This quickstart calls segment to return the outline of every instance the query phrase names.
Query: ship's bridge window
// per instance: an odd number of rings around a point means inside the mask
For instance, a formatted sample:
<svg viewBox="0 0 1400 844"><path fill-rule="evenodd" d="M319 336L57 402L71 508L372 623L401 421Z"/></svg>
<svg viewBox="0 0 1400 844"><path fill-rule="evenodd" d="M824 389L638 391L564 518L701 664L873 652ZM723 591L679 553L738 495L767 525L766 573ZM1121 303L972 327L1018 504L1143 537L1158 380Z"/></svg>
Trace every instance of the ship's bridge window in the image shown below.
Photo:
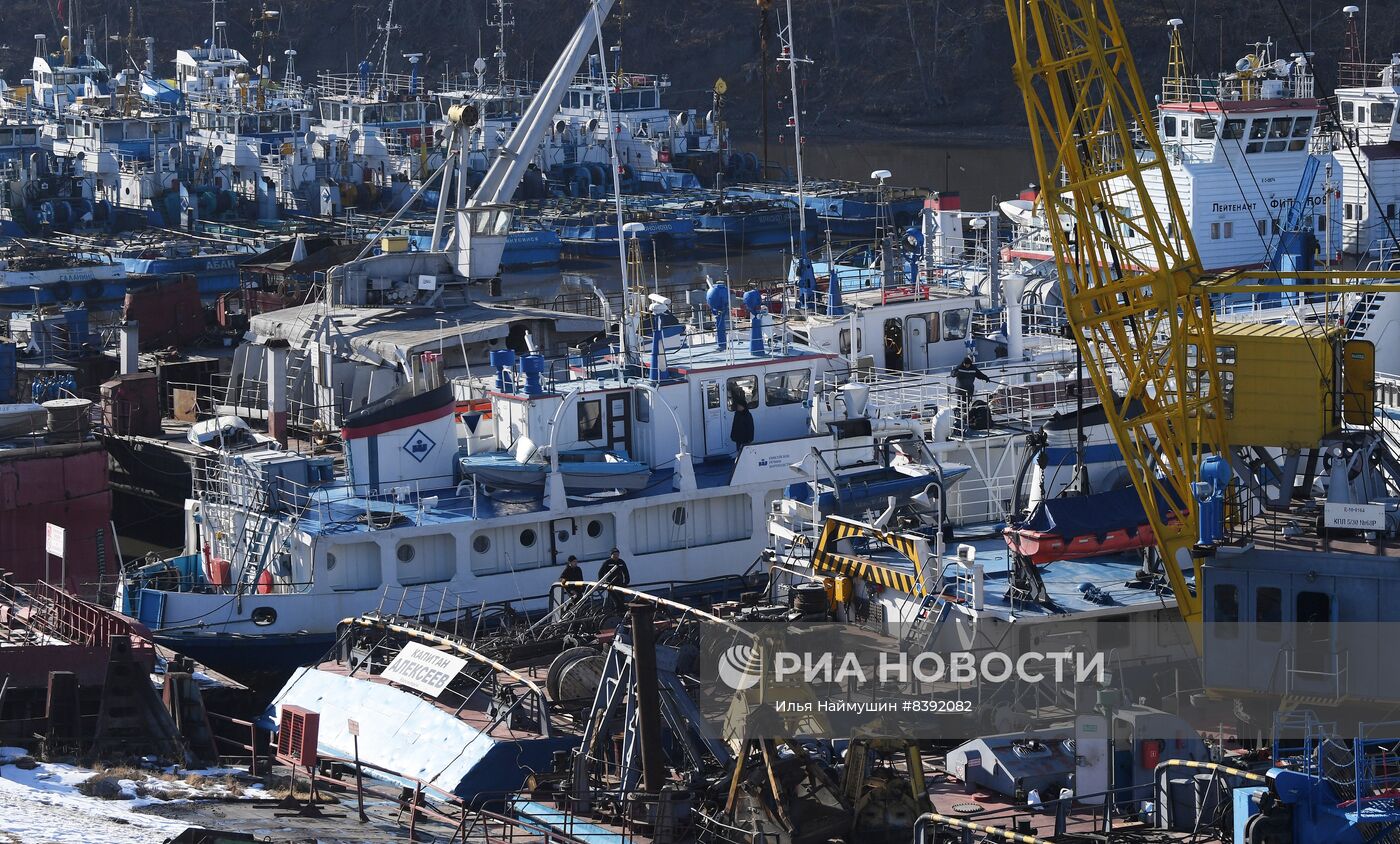
<svg viewBox="0 0 1400 844"><path fill-rule="evenodd" d="M403 120L403 116L402 107L398 104L387 104L383 107L383 112L382 117L384 122L398 122Z"/></svg>
<svg viewBox="0 0 1400 844"><path fill-rule="evenodd" d="M759 401L757 387L757 377L753 375L729 378L726 386L727 406L730 411L737 409L737 401L741 400L750 409L758 407Z"/></svg>
<svg viewBox="0 0 1400 844"><path fill-rule="evenodd" d="M1281 590L1277 587L1260 587L1256 589L1255 602L1256 634L1260 641L1279 641L1281 637L1282 607L1282 599Z"/></svg>
<svg viewBox="0 0 1400 844"><path fill-rule="evenodd" d="M1296 119L1293 126L1292 133L1292 139L1287 147L1291 151L1302 151L1306 146L1306 142L1312 128L1313 118L1305 116Z"/></svg>
<svg viewBox="0 0 1400 844"><path fill-rule="evenodd" d="M1250 126L1249 135L1250 142L1246 147L1246 153L1256 153L1262 151L1263 147L1263 140L1267 137L1269 129L1269 119L1265 118L1260 118L1252 121Z"/></svg>
<svg viewBox="0 0 1400 844"><path fill-rule="evenodd" d="M579 401L577 415L577 438L581 441L588 441L601 439L603 435L602 410L602 400Z"/></svg>
<svg viewBox="0 0 1400 844"><path fill-rule="evenodd" d="M970 309L963 308L949 310L942 313L943 335L943 340L961 340L967 338L970 322Z"/></svg>
<svg viewBox="0 0 1400 844"><path fill-rule="evenodd" d="M1238 587L1234 585L1228 584L1216 584L1214 588L1214 617L1216 637L1220 639L1233 639L1238 637L1239 607Z"/></svg>
<svg viewBox="0 0 1400 844"><path fill-rule="evenodd" d="M571 109L577 109L581 107L581 94L576 91L570 91L568 94L567 103L567 107Z"/></svg>
<svg viewBox="0 0 1400 844"><path fill-rule="evenodd" d="M1173 116L1164 116L1163 121L1163 133L1164 137L1175 137L1177 130L1177 119Z"/></svg>
<svg viewBox="0 0 1400 844"><path fill-rule="evenodd" d="M1367 122L1367 107L1363 104L1358 104L1356 108L1356 122L1359 124L1363 124Z"/></svg>
<svg viewBox="0 0 1400 844"><path fill-rule="evenodd" d="M1274 118L1270 121L1269 140L1265 146L1265 151L1272 152L1283 151L1287 146L1285 139L1291 135L1292 118Z"/></svg>
<svg viewBox="0 0 1400 844"><path fill-rule="evenodd" d="M125 139L125 127L119 123L113 123L103 127L102 138L103 141L120 141Z"/></svg>
<svg viewBox="0 0 1400 844"><path fill-rule="evenodd" d="M140 140L149 138L149 127L143 123L132 123L125 126L126 136L128 140Z"/></svg>
<svg viewBox="0 0 1400 844"><path fill-rule="evenodd" d="M1216 137L1217 131L1217 125L1214 120L1204 119L1197 119L1194 123L1194 134L1197 139L1212 139Z"/></svg>
<svg viewBox="0 0 1400 844"><path fill-rule="evenodd" d="M365 123L379 123L381 120L381 111L379 106L365 106L363 113Z"/></svg>
<svg viewBox="0 0 1400 844"><path fill-rule="evenodd" d="M810 378L810 371L805 369L765 374L765 403L771 407L801 403L806 400Z"/></svg>
<svg viewBox="0 0 1400 844"><path fill-rule="evenodd" d="M1342 120L1349 122L1353 120L1355 107L1354 102L1345 100L1340 103L1340 115Z"/></svg>
<svg viewBox="0 0 1400 844"><path fill-rule="evenodd" d="M1227 119L1224 124L1222 135L1224 139L1238 140L1244 136L1245 120L1241 119Z"/></svg>
<svg viewBox="0 0 1400 844"><path fill-rule="evenodd" d="M1375 125L1388 125L1392 122L1394 115L1394 104L1390 103L1377 102L1372 104L1370 109L1371 119L1371 123Z"/></svg>

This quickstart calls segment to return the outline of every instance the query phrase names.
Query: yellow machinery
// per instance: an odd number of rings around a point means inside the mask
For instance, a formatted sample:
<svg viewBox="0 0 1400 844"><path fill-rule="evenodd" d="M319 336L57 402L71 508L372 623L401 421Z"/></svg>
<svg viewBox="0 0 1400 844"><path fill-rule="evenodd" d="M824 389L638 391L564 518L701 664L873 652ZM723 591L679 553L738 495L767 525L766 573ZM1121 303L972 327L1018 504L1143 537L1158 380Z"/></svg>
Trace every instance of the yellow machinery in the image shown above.
<svg viewBox="0 0 1400 844"><path fill-rule="evenodd" d="M1338 378L1336 343L1305 332L1267 337L1213 324L1211 294L1279 292L1280 273L1243 271L1212 278L1205 275L1154 124L1151 102L1144 93L1113 0L1005 0L1015 55L1015 77L1023 95L1068 320L1159 542L1171 586L1198 648L1201 642L1202 599L1188 588L1185 572L1194 568L1199 583L1200 565L1192 490L1203 456L1226 454L1231 439L1281 391L1291 401L1313 402L1269 433L1310 437L1338 426L1319 400ZM1375 272L1289 272L1301 282L1288 291L1400 291L1395 274ZM1307 363L1267 379L1244 378L1245 367L1266 365L1254 355L1282 354ZM1250 363L1218 364L1222 334L1240 350L1250 348ZM1150 196L1144 175L1160 170L1165 196ZM1234 376L1227 409L1221 378L1222 370ZM1370 403L1358 397L1355 416L1369 418ZM1143 411L1128 418L1126 410L1140 403ZM1166 502L1165 515L1154 503ZM1382 280L1361 286L1360 279Z"/></svg>

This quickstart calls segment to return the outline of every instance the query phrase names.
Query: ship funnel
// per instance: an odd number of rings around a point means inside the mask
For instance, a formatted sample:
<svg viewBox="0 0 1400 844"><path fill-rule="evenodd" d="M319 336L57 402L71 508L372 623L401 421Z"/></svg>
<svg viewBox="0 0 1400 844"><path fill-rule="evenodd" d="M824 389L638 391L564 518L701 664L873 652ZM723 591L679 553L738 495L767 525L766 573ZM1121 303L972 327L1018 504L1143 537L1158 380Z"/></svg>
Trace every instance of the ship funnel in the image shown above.
<svg viewBox="0 0 1400 844"><path fill-rule="evenodd" d="M527 354L521 360L521 369L524 375L524 391L526 396L539 396L544 394L542 383L542 374L545 369L545 359L542 355L534 354Z"/></svg>
<svg viewBox="0 0 1400 844"><path fill-rule="evenodd" d="M491 367L497 371L496 388L498 392L505 393L514 392L514 379L512 370L516 361L516 353L509 349L497 349L489 352L489 362Z"/></svg>
<svg viewBox="0 0 1400 844"><path fill-rule="evenodd" d="M706 300L715 317L716 323L716 348L722 350L727 347L727 329L729 301L729 289L727 284L721 283L713 286L707 291Z"/></svg>
<svg viewBox="0 0 1400 844"><path fill-rule="evenodd" d="M755 288L744 293L743 302L751 317L750 348L750 353L756 356L761 356L765 354L762 313L765 309L761 292Z"/></svg>

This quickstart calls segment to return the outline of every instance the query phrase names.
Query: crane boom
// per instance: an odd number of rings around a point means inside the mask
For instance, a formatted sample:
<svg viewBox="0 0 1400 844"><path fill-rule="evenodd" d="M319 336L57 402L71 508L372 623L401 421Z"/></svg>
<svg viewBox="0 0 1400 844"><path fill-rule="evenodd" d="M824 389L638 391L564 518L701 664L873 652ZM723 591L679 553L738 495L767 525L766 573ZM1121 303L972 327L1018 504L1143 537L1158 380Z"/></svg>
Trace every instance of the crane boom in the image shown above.
<svg viewBox="0 0 1400 844"><path fill-rule="evenodd" d="M1015 77L1023 96L1067 318L1156 537L1179 609L1200 647L1202 602L1189 585L1185 573L1194 569L1199 583L1200 559L1192 552L1198 535L1192 489L1203 456L1225 452L1211 330L1211 298L1196 285L1204 275L1181 201L1172 184L1165 157L1118 15L1111 0L1005 0L1015 55ZM1161 170L1165 203L1149 194L1144 174Z"/></svg>

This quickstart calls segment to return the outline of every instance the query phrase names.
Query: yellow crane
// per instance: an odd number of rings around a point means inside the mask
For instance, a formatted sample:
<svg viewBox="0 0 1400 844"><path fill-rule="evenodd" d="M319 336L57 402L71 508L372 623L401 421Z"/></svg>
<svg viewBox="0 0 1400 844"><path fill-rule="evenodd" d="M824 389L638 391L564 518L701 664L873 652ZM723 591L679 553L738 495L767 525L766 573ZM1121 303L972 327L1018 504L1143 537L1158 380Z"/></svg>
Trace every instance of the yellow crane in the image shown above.
<svg viewBox="0 0 1400 844"><path fill-rule="evenodd" d="M1152 526L1180 610L1199 649L1202 639L1202 601L1185 576L1193 569L1199 584L1203 549L1196 546L1199 528L1193 491L1203 457L1227 455L1230 433L1240 430L1237 408L1268 406L1270 399L1261 389L1279 390L1277 383L1233 377L1222 389L1221 364L1234 365L1233 353L1222 356L1211 308L1211 294L1280 291L1278 272L1240 271L1213 277L1204 274L1183 207L1173 185L1151 110L1112 0L1005 0L1015 56L1014 74L1023 96L1067 318ZM1289 272L1290 291L1387 292L1400 290L1397 274L1380 272ZM1318 436L1339 426L1340 408L1325 416L1319 408ZM1300 330L1284 339L1317 350L1318 334ZM1149 194L1146 176L1159 170L1165 201ZM1288 445L1314 447L1305 435L1290 435L1301 441ZM1370 417L1368 404L1347 419ZM1250 341L1232 334L1229 347ZM1115 371L1121 390L1112 390Z"/></svg>

